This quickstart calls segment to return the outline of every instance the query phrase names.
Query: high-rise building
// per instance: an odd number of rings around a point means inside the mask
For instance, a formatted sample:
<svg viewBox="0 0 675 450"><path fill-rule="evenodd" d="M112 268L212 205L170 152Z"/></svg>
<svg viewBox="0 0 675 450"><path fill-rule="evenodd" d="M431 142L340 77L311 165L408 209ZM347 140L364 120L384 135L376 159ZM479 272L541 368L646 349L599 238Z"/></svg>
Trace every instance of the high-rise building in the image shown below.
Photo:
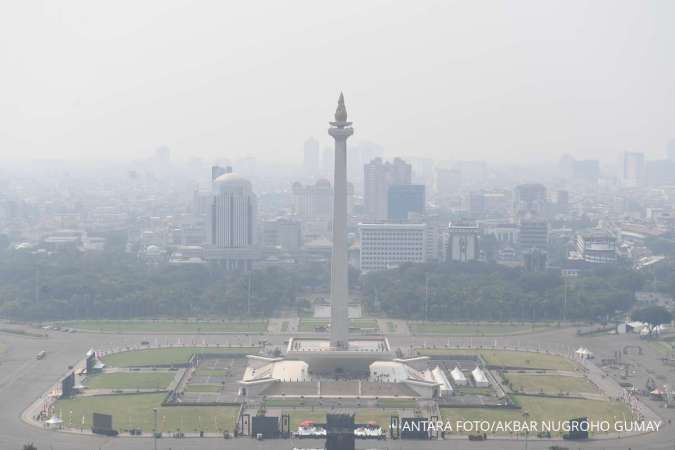
<svg viewBox="0 0 675 450"><path fill-rule="evenodd" d="M301 218L318 219L329 219L332 213L333 190L329 181L325 179L320 179L313 185L303 185L298 182L294 183L292 187L293 199L293 210L296 215Z"/></svg>
<svg viewBox="0 0 675 450"><path fill-rule="evenodd" d="M638 186L643 184L645 176L644 168L645 162L644 153L630 152L624 152L623 179L627 186Z"/></svg>
<svg viewBox="0 0 675 450"><path fill-rule="evenodd" d="M306 174L310 175L314 175L318 174L320 167L319 161L320 157L319 146L319 142L311 136L310 138L306 140L304 144L303 163L303 167Z"/></svg>
<svg viewBox="0 0 675 450"><path fill-rule="evenodd" d="M602 264L613 263L617 261L617 255L616 238L611 234L601 230L591 230L591 231L577 234L576 243L576 257L589 263L598 264Z"/></svg>
<svg viewBox="0 0 675 450"><path fill-rule="evenodd" d="M538 248L544 250L548 248L548 224L545 220L533 219L524 219L520 221L520 227L518 236L520 248L523 250L534 248Z"/></svg>
<svg viewBox="0 0 675 450"><path fill-rule="evenodd" d="M516 186L513 197L514 215L517 219L526 216L540 216L545 212L546 204L546 189L544 185L536 183L530 183Z"/></svg>
<svg viewBox="0 0 675 450"><path fill-rule="evenodd" d="M323 148L322 152L321 163L321 171L324 176L328 176L332 177L334 168L334 149L328 146Z"/></svg>
<svg viewBox="0 0 675 450"><path fill-rule="evenodd" d="M475 225L464 225L449 223L449 229L447 259L448 261L465 262L474 261L479 258L479 242L480 228Z"/></svg>
<svg viewBox="0 0 675 450"><path fill-rule="evenodd" d="M278 218L263 223L263 245L268 248L279 248L286 251L298 251L302 246L302 230L300 222L284 218Z"/></svg>
<svg viewBox="0 0 675 450"><path fill-rule="evenodd" d="M218 165L214 165L211 169L211 181L213 182L217 178L227 173L231 173L233 169L229 166L227 167L223 167Z"/></svg>
<svg viewBox="0 0 675 450"><path fill-rule="evenodd" d="M526 271L531 272L542 272L546 270L547 262L547 252L541 249L537 248L532 248L523 252L523 260L524 266Z"/></svg>
<svg viewBox="0 0 675 450"><path fill-rule="evenodd" d="M423 215L425 211L425 185L411 185L393 185L389 187L388 194L388 216L389 220L408 220L410 212Z"/></svg>
<svg viewBox="0 0 675 450"><path fill-rule="evenodd" d="M249 181L235 173L229 172L220 176L213 181L213 198L209 213L207 225L207 259L221 261L227 270L250 269L252 261L258 258L256 229L257 225L257 198Z"/></svg>
<svg viewBox="0 0 675 450"><path fill-rule="evenodd" d="M556 200L556 205L558 212L566 212L569 208L569 191L565 190L558 190Z"/></svg>
<svg viewBox="0 0 675 450"><path fill-rule="evenodd" d="M395 158L392 162L385 162L380 158L376 158L364 166L364 203L366 214L372 219L380 220L388 218L388 195L389 187L393 185L411 185L412 173L411 165L399 158Z"/></svg>
<svg viewBox="0 0 675 450"><path fill-rule="evenodd" d="M675 161L675 139L671 139L673 140L670 140L667 146L666 153L667 158L672 161Z"/></svg>
<svg viewBox="0 0 675 450"><path fill-rule="evenodd" d="M646 184L651 186L670 185L675 184L675 159L665 159L663 160L649 160L645 162L645 176Z"/></svg>

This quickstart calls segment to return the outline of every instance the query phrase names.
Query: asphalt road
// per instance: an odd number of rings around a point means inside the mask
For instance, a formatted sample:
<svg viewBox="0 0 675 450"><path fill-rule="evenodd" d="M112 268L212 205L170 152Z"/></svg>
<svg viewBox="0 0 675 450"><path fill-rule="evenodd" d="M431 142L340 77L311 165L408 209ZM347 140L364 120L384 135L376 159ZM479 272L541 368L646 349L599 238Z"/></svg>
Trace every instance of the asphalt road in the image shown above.
<svg viewBox="0 0 675 450"><path fill-rule="evenodd" d="M107 349L139 344L141 340L164 343L191 342L193 338L189 336L125 335L51 332L49 339L40 339L10 334L0 334L0 343L7 345L7 351L0 356L0 450L20 450L25 443L33 442L39 450L149 450L155 448L151 438L109 438L86 435L76 435L40 429L23 422L20 417L26 407L43 394L58 378L66 373L68 365L77 363L90 348ZM658 379L660 384L667 383L675 384L675 369L662 365L659 354L651 347L634 336L607 336L579 339L571 328L529 335L497 338L497 345L527 345L559 350L576 348L582 345L590 348L598 359L613 356L615 350L621 350L625 344L642 345L643 355L629 355L624 358L634 363L635 371L627 380L642 388L649 375ZM669 419L675 421L675 408L665 410L661 404L647 401L648 405L665 421L660 432L620 439L579 442L541 441L529 439L527 449L546 449L555 444L571 449L632 449L675 450L675 425L668 424ZM157 448L162 450L215 449L262 449L323 448L323 442L311 440L291 440L257 441L246 438L231 440L211 438L188 438L180 440L165 438L157 441ZM465 439L450 439L443 441L358 441L358 448L419 449L525 449L524 440L510 440L494 439L483 442L470 442ZM395 336L389 339L393 348L401 347L405 351L411 345L445 345L448 338L412 337ZM221 335L205 336L194 336L195 342L248 344L249 337ZM492 338L451 338L451 344L493 345L496 339ZM280 346L286 336L264 336L267 340ZM41 350L47 350L47 358L37 361L34 356ZM259 339L252 336L254 343Z"/></svg>

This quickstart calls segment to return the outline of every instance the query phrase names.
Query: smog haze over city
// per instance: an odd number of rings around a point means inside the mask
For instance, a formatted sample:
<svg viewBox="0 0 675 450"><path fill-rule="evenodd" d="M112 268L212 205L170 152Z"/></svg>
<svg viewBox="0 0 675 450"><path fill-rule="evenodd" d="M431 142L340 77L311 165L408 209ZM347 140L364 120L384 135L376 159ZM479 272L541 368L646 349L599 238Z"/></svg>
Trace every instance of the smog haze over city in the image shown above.
<svg viewBox="0 0 675 450"><path fill-rule="evenodd" d="M347 93L354 116L360 120L360 137L382 144L388 153L441 159L548 160L563 152L615 161L615 153L632 150L659 157L672 134L672 118L675 114L675 60L670 57L675 34L672 24L675 8L671 1L542 1L432 2L343 1L333 7L316 2L216 2L166 1L101 3L77 0L64 2L26 1L3 5L0 20L0 67L3 74L0 109L2 154L23 160L31 158L127 160L138 158L157 145L169 145L178 160L220 157L224 154L278 161L299 161L298 144L308 135L317 135L325 143L326 105L340 89Z"/></svg>
<svg viewBox="0 0 675 450"><path fill-rule="evenodd" d="M671 450L675 441L675 141L675 3L671 1L282 1L26 1L2 3L0 10L0 450L432 449Z"/></svg>

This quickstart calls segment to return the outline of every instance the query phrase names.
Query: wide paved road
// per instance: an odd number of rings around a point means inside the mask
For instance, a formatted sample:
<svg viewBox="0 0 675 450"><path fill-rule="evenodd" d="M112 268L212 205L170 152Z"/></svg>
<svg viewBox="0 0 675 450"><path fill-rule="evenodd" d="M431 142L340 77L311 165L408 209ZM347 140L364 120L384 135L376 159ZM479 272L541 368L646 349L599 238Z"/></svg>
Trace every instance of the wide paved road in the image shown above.
<svg viewBox="0 0 675 450"><path fill-rule="evenodd" d="M145 339L162 343L191 342L191 336L163 336L96 334L52 332L48 339L39 339L9 334L0 334L0 341L8 350L0 356L0 450L20 450L25 443L32 442L41 450L153 450L152 438L110 438L76 435L38 429L23 422L20 417L25 408L48 389L61 376L67 371L67 366L80 360L89 348L106 349L129 345L136 345ZM556 330L533 335L497 338L498 345L514 345L518 343L559 349L568 348L573 349L583 344L591 348L599 358L609 355L627 343L642 344L644 354L627 356L638 369L629 380L640 386L648 376L663 377L661 382L675 383L674 372L664 367L658 360L658 353L634 337L603 337L579 339L572 330ZM576 443L529 440L526 448L544 450L555 444L574 449L636 449L675 450L675 429L666 421L675 419L675 409L665 410L657 403L648 403L665 421L661 432L637 437ZM260 449L323 448L321 441L257 441L246 438L233 440L196 438L177 440L167 438L158 440L158 448L163 450L216 449ZM443 441L414 442L410 441L359 442L358 448L417 449L524 449L526 444L522 441L492 439L485 442L470 442L465 439L450 439ZM413 342L417 345L444 345L448 338L412 338L397 336L391 338L392 348L400 347L404 350ZM249 338L244 336L213 335L193 337L198 344L204 339L209 343L248 343ZM481 339L453 338L451 342L477 345ZM34 356L41 350L47 350L47 357L39 362ZM280 345L285 338L280 336L266 338ZM484 338L482 342L493 344L494 338Z"/></svg>

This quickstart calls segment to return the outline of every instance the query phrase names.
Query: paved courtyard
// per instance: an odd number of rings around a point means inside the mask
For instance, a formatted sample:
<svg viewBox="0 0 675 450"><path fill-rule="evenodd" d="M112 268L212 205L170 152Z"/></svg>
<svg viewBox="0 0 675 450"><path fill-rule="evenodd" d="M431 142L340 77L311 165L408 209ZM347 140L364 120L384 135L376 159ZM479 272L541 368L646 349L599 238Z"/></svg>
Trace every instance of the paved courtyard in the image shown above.
<svg viewBox="0 0 675 450"><path fill-rule="evenodd" d="M76 364L91 347L103 350L137 345L144 339L170 344L187 340L186 336L126 335L77 333L71 334L51 331L48 339L43 339L12 334L0 334L0 342L6 349L0 356L0 438L3 450L20 449L26 442L33 442L39 449L68 450L86 450L97 449L116 450L152 449L153 443L151 438L108 438L97 436L62 433L36 428L24 422L20 417L26 407L38 398L58 379L67 372L67 365ZM595 352L596 361L611 357L626 345L640 345L643 350L642 355L635 352L623 356L624 362L630 363L630 370L610 370L608 374L598 371L593 375L599 383L605 377L610 376L621 382L630 382L642 389L649 378L656 379L658 383L675 385L675 368L663 364L657 349L633 335L617 336L578 337L573 329L569 328L524 335L495 338L466 338L390 336L391 347L407 352L412 342L415 346L445 346L449 340L452 345L525 346L570 352L582 345ZM546 449L555 444L572 449L638 449L671 450L675 448L675 430L670 422L675 418L675 409L664 409L661 402L645 400L645 404L665 421L660 432L611 440L593 440L586 442L555 442L529 438L528 449ZM158 441L158 449L265 449L320 448L324 443L317 441L257 441L245 438L234 440L189 438L178 440L165 438ZM358 448L419 449L516 449L525 448L522 440L494 439L483 442L469 442L465 437L440 441L359 441ZM251 336L200 335L197 340L225 344L247 344ZM282 346L287 337L280 335L266 335L266 339L274 346ZM48 352L44 360L36 360L35 355L42 350Z"/></svg>

